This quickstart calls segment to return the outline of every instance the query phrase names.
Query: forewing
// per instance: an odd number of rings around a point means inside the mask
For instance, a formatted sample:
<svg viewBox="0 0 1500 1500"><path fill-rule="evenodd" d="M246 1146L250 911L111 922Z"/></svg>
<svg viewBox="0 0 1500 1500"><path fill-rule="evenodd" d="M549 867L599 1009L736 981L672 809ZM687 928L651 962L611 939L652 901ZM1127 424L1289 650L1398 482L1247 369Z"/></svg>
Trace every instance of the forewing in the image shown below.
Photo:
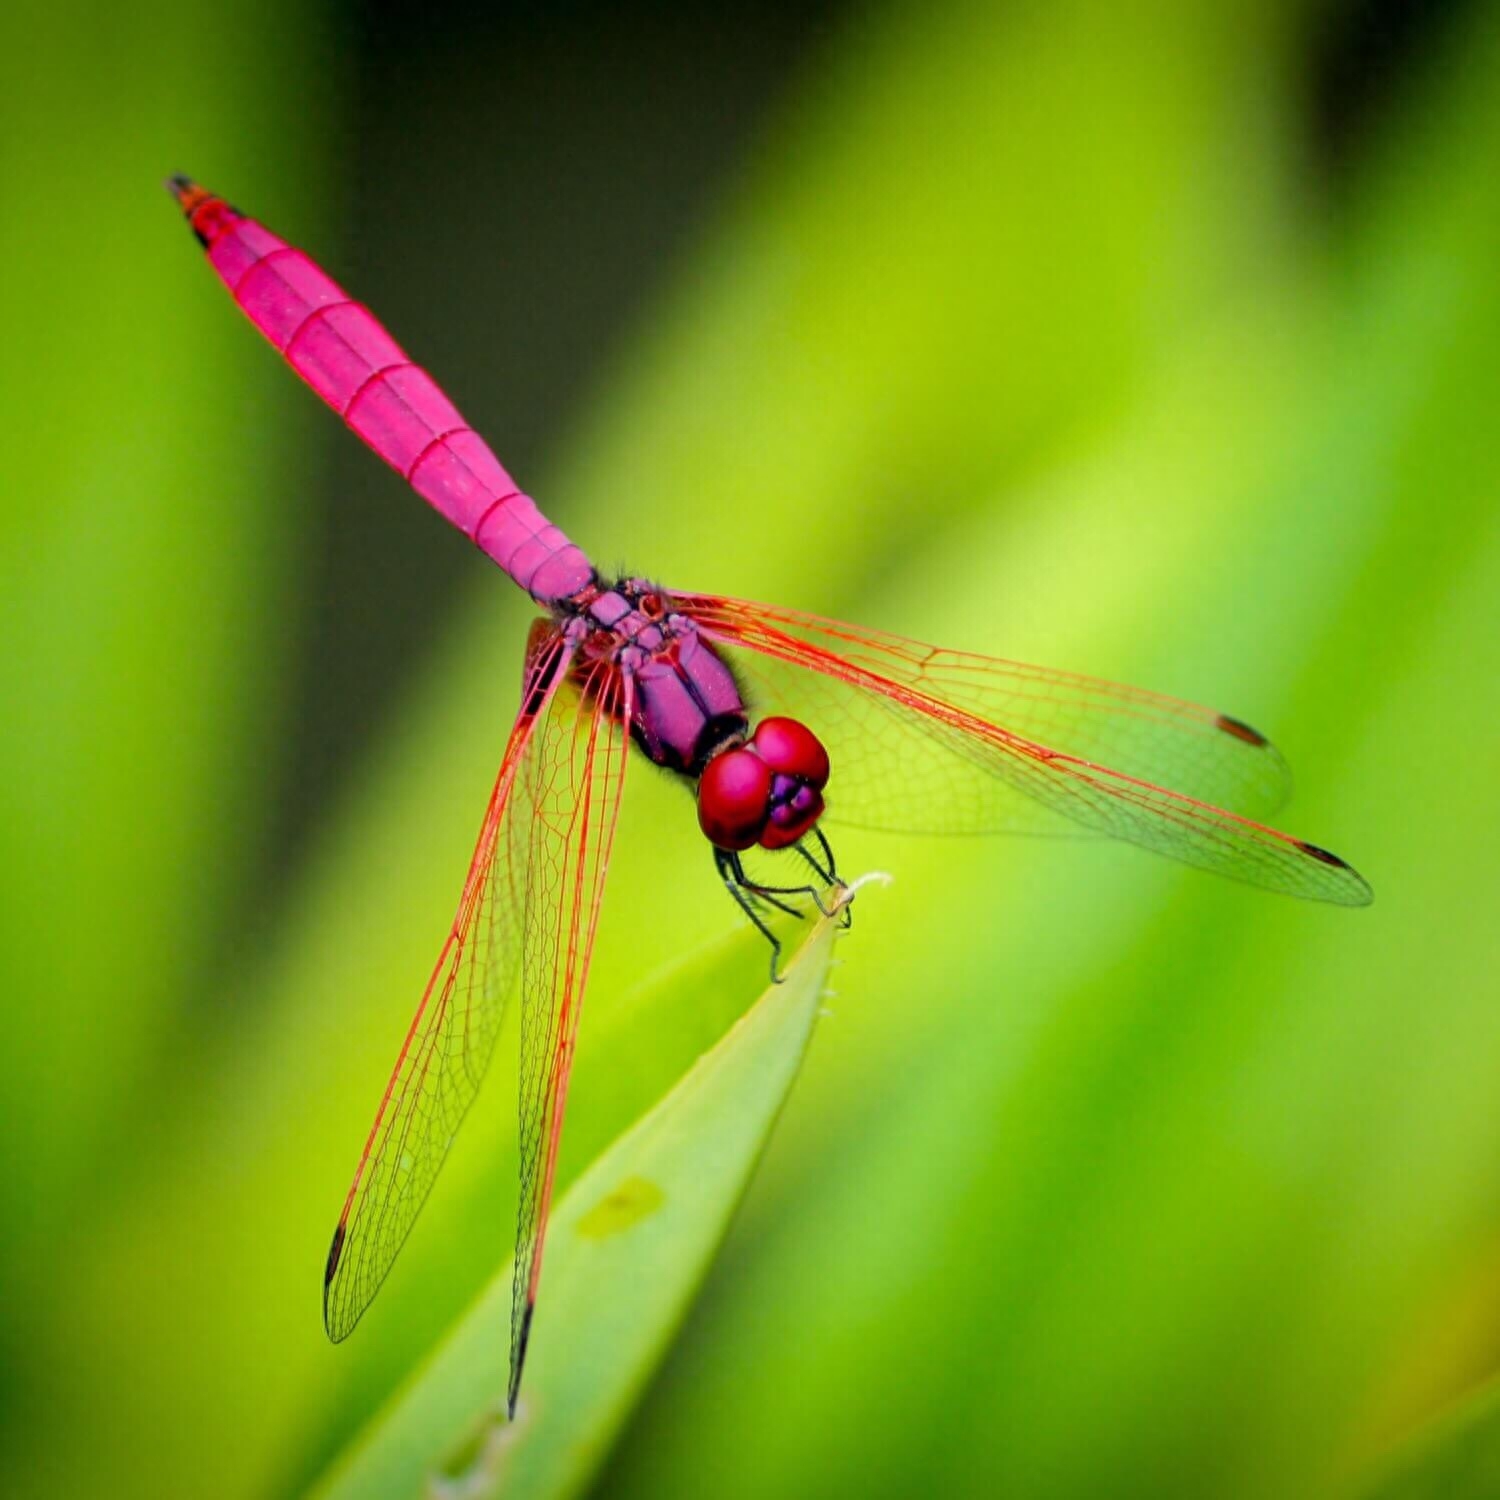
<svg viewBox="0 0 1500 1500"><path fill-rule="evenodd" d="M382 1097L332 1242L325 1268L324 1315L328 1337L338 1342L349 1334L383 1283L425 1200L486 1071L507 1002L519 979L525 865L515 863L515 830L530 828L535 764L543 748L538 730L566 673L571 653L554 627L538 621L528 649L521 708L507 744L454 919Z"/></svg>
<svg viewBox="0 0 1500 1500"><path fill-rule="evenodd" d="M707 628L755 649L806 667L815 655L827 662L819 669L840 680L880 679L955 708L1028 741L1247 816L1265 817L1284 804L1290 792L1291 777L1284 759L1265 737L1242 721L1202 705L1102 679L928 645L891 634L782 608L700 595L672 595L673 601ZM901 735L864 709L831 709L837 719L852 711L874 726L874 743ZM1002 820L982 832L1010 826L1010 806L992 809ZM779 689L787 677L773 668L766 675Z"/></svg>
<svg viewBox="0 0 1500 1500"><path fill-rule="evenodd" d="M566 686L567 707L561 700L538 730L535 754L528 761L530 819L527 825L513 824L514 860L526 868L519 1093L520 1189L515 1258L509 1405L514 1412L539 1285L546 1230L579 1019L600 904L623 788L628 742L624 728L631 710L631 682L602 663Z"/></svg>
<svg viewBox="0 0 1500 1500"><path fill-rule="evenodd" d="M1337 856L1242 815L1280 802L1289 783L1284 763L1264 737L1229 715L1137 689L939 648L789 610L708 596L673 594L670 601L730 655L761 710L801 716L829 747L834 770L828 789L829 819L883 830L952 833L1080 830L1115 837L1227 876L1290 894L1355 906L1370 900L1369 886Z"/></svg>

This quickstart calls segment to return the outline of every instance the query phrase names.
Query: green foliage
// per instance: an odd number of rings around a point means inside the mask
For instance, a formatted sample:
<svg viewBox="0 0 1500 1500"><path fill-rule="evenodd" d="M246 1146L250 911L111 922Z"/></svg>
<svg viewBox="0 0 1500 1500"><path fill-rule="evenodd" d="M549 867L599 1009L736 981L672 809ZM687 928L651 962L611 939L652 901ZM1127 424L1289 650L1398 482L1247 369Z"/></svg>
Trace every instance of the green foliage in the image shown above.
<svg viewBox="0 0 1500 1500"><path fill-rule="evenodd" d="M1095 842L837 840L844 868L893 868L899 882L842 943L831 1016L721 1257L599 1480L599 1493L1292 1497L1358 1490L1403 1437L1493 1373L1500 1321L1494 829L1499 826L1500 288L1500 14L1467 7L1332 199L1307 158L1300 113L1310 14L1294 6L895 5L832 36L668 295L645 316L563 456L528 485L582 544L681 585L760 597L1213 701L1272 733L1300 775L1288 827L1351 858L1378 893L1367 913L1300 907ZM283 1L181 11L172 58L122 24L73 37L66 6L5 32L5 56L67 57L9 93L47 125L5 132L5 390L26 393L9 469L3 614L4 986L13 1068L1 1095L6 1493L253 1496L305 1486L429 1354L508 1256L515 1162L506 1066L492 1078L400 1263L356 1340L331 1350L318 1323L318 1274L355 1152L445 925L513 704L526 612L491 575L322 828L267 932L238 926L283 716L281 581L315 543L297 532L305 424L328 419L231 314L154 182L191 169L339 267L333 208L309 213L339 82L282 41L305 16ZM722 1034L765 960L749 937L701 954L735 923L677 788L633 776L598 944L560 1173L564 1190ZM681 982L637 988L674 959Z"/></svg>

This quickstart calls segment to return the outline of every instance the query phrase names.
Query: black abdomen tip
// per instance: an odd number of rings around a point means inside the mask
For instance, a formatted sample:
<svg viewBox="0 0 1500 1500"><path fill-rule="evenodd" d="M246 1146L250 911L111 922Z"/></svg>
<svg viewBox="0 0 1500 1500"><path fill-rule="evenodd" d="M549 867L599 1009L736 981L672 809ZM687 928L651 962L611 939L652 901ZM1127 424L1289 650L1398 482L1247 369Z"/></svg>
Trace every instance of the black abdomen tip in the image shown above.
<svg viewBox="0 0 1500 1500"><path fill-rule="evenodd" d="M190 227L203 246L208 248L228 229L242 217L233 207L183 174L177 174L166 180L164 186L174 198L187 219Z"/></svg>

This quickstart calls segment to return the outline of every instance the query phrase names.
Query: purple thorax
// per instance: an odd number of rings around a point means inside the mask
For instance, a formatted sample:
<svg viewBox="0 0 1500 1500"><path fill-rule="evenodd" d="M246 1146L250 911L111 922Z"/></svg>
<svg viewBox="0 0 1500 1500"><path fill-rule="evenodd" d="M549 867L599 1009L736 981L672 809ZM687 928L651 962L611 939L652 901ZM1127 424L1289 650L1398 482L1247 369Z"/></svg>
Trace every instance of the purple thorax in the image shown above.
<svg viewBox="0 0 1500 1500"><path fill-rule="evenodd" d="M604 641L585 636L586 655L610 654L619 667L633 677L635 686L631 732L644 753L657 764L696 778L713 754L744 739L748 720L741 692L728 666L687 617L670 613L664 596L647 582L630 580L616 584L601 583L560 607L581 625L608 634Z"/></svg>

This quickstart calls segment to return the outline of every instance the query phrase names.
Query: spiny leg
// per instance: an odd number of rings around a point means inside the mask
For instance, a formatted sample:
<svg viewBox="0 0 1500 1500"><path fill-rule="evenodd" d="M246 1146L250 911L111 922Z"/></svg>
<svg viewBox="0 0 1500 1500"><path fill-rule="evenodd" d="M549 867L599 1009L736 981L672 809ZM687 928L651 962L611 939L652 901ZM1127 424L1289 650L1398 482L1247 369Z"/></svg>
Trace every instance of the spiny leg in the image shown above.
<svg viewBox="0 0 1500 1500"><path fill-rule="evenodd" d="M838 874L833 850L820 827L814 827L813 832L818 840L826 860L831 883L836 885L844 893L839 911L842 929L847 930L852 926L853 898L846 884Z"/></svg>
<svg viewBox="0 0 1500 1500"><path fill-rule="evenodd" d="M802 841L798 841L793 847L800 856L813 870L825 885L833 885L838 883L836 877L829 869L825 869L823 865L806 847Z"/></svg>
<svg viewBox="0 0 1500 1500"><path fill-rule="evenodd" d="M838 875L833 851L821 829L814 827L812 834L817 840L823 856L822 862L807 848L805 840L799 840L793 847L812 869L825 886L836 887L842 893L848 888ZM817 892L808 888L799 888L809 891L820 912L825 916L839 913L842 928L848 929L852 921L852 911L847 900L831 909L825 907Z"/></svg>
<svg viewBox="0 0 1500 1500"><path fill-rule="evenodd" d="M809 899L824 918L837 915L841 926L846 929L852 924L852 914L848 902L830 907L825 905L819 889L813 885L787 887L769 886L749 879L739 852L715 848L716 868L729 893L772 947L771 974L773 982L780 984L782 977L777 971L781 945L757 908L763 903L800 920L804 914L782 897L801 897ZM841 892L846 889L836 875L831 848L819 832L819 840L827 860L827 869L799 844L795 846L826 885L837 885Z"/></svg>
<svg viewBox="0 0 1500 1500"><path fill-rule="evenodd" d="M811 831L812 836L817 840L823 856L824 863L820 864L807 849L804 840L799 840L795 847L819 875L823 879L830 885L844 885L837 872L835 857L831 847L820 827L815 826Z"/></svg>
<svg viewBox="0 0 1500 1500"><path fill-rule="evenodd" d="M755 897L762 899L795 917L802 916L794 908L750 887L744 878L743 867L737 856L730 851L715 849L716 867L727 890L752 923L766 939L771 946L770 972L772 983L780 984L783 978L778 972L778 963L781 953L781 943L755 908Z"/></svg>
<svg viewBox="0 0 1500 1500"><path fill-rule="evenodd" d="M787 886L771 886L748 878L738 854L731 851L726 853L726 858L739 884L748 892L755 896L761 897L796 916L801 917L802 913L773 898L781 895L808 898L824 917L833 915L835 909L824 906L818 887L811 885ZM818 872L821 879L828 883L826 874L814 863L814 867ZM798 844L794 846L807 857Z"/></svg>
<svg viewBox="0 0 1500 1500"><path fill-rule="evenodd" d="M814 857L801 839L794 847L826 885L836 887L841 893L847 891L847 887L838 874L834 854L821 828L815 827L811 833L817 840L823 855L823 863ZM841 927L846 930L852 925L852 902L846 897L833 910L839 915ZM824 916L832 915L814 893L813 899Z"/></svg>

